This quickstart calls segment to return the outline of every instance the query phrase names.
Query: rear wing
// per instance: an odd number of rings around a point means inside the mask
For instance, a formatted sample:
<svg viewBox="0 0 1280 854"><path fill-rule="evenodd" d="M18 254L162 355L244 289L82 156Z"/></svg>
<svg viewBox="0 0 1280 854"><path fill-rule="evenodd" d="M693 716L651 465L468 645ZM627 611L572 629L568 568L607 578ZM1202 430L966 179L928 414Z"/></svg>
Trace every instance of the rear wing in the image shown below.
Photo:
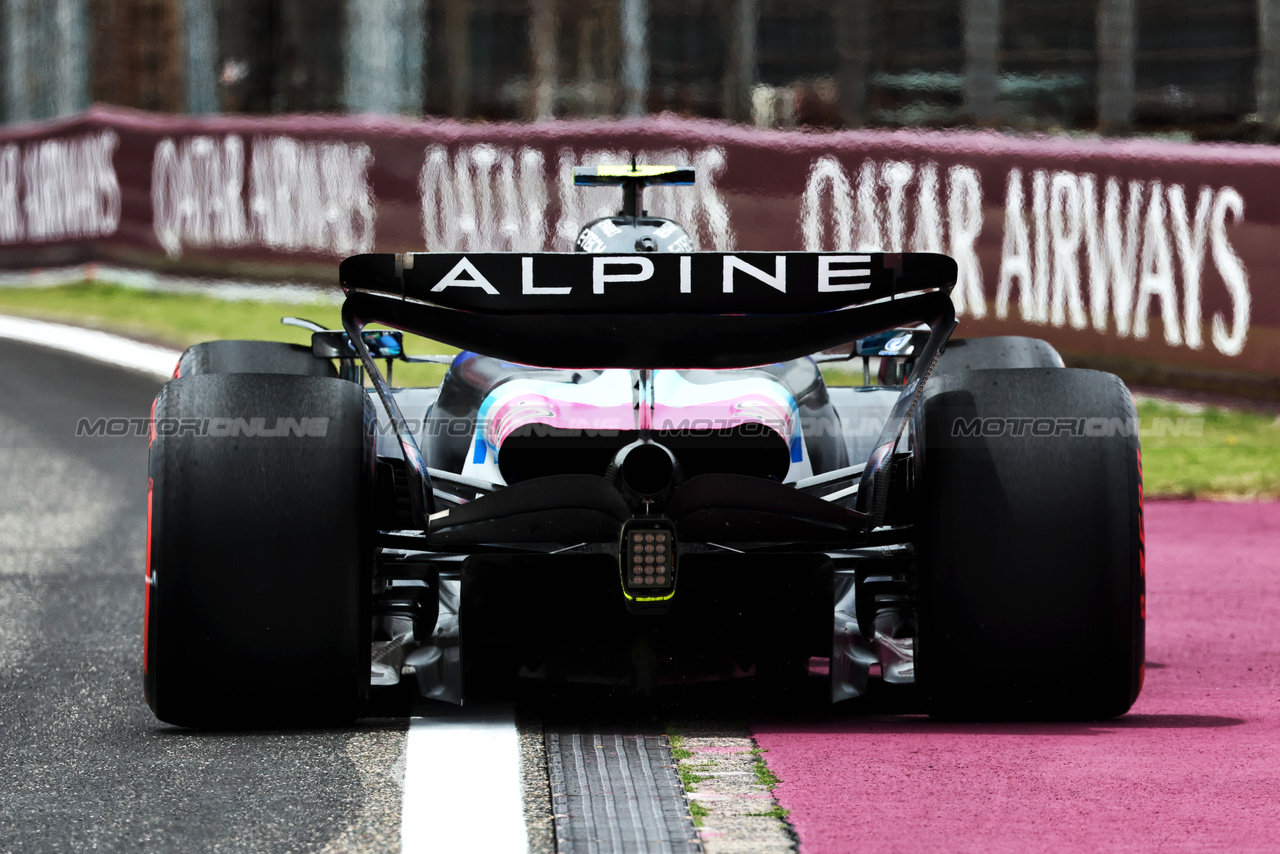
<svg viewBox="0 0 1280 854"><path fill-rule="evenodd" d="M949 292L956 282L957 264L946 255L923 253L740 253L602 255L586 253L369 254L350 257L340 264L340 281L347 295L342 308L343 326L393 423L406 463L415 523L426 535L435 505L429 467L363 337L365 323L379 322L465 349L519 363L559 368L728 368L753 366L798 358L897 326L927 322L931 331L859 479L857 516L869 532L883 521L888 492L890 462L931 369L956 323Z"/></svg>
<svg viewBox="0 0 1280 854"><path fill-rule="evenodd" d="M950 313L949 292L956 280L956 262L940 253L692 253L688 254L472 253L367 254L350 257L340 264L340 282L347 294L347 311L362 324L376 321L464 349L526 364L568 368L732 368L784 361L850 342L855 338L909 323L934 323Z"/></svg>

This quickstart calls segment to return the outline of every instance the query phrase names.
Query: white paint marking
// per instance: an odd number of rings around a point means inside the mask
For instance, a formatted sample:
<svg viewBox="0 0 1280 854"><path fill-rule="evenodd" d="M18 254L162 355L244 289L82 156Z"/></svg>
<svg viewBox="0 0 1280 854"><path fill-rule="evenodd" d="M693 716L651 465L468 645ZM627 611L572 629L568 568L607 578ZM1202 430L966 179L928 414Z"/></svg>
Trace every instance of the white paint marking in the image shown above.
<svg viewBox="0 0 1280 854"><path fill-rule="evenodd" d="M109 333L49 322L0 315L0 337L53 349L74 353L93 360L153 375L165 379L171 378L180 355L179 351L139 342Z"/></svg>
<svg viewBox="0 0 1280 854"><path fill-rule="evenodd" d="M16 271L0 271L0 287L31 288L52 288L87 282L114 285L130 289L151 292L202 295L228 301L277 302L305 305L342 305L344 294L336 285L311 283L283 284L177 276L145 270L116 267L94 263L63 267Z"/></svg>
<svg viewBox="0 0 1280 854"><path fill-rule="evenodd" d="M461 710L436 716L412 718L407 738L401 829L401 854L465 851L502 852L527 852L529 846L522 805L519 740L512 709L481 711L469 707L465 713Z"/></svg>

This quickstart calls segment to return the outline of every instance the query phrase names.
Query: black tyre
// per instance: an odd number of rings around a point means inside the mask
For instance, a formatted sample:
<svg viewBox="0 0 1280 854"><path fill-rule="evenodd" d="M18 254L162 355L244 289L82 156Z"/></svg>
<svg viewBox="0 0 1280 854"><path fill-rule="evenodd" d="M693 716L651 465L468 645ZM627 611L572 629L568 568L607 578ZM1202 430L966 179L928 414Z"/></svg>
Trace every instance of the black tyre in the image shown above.
<svg viewBox="0 0 1280 854"><path fill-rule="evenodd" d="M251 373L325 377L334 377L338 375L332 361L314 357L310 348L302 345L271 341L221 340L197 344L187 349L180 358L175 373L175 378L210 374Z"/></svg>
<svg viewBox="0 0 1280 854"><path fill-rule="evenodd" d="M166 384L156 399L149 471L147 600L144 630L144 683L147 702L160 719L178 725L211 727L309 724L345 721L357 717L367 699L370 674L371 519L369 513L373 472L373 410L364 391L353 383L327 378L222 374L178 379Z"/></svg>
<svg viewBox="0 0 1280 854"><path fill-rule="evenodd" d="M1064 366L1062 358L1051 344L1041 339L1017 336L994 336L982 338L954 339L948 341L931 374L936 376L972 370L1027 368L1060 368Z"/></svg>
<svg viewBox="0 0 1280 854"><path fill-rule="evenodd" d="M1143 676L1145 603L1140 450L1132 398L1121 381L1111 374L1075 369L978 370L929 380L916 427L919 536L919 618L915 674L931 714L943 716L1043 719L1102 719L1125 713L1138 696Z"/></svg>

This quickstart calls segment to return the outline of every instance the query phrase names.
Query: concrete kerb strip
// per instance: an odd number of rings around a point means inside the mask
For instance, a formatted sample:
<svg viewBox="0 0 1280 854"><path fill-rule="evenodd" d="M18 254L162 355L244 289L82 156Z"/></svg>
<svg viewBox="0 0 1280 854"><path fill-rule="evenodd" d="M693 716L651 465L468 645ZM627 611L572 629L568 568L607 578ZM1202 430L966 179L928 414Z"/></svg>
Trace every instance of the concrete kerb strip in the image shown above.
<svg viewBox="0 0 1280 854"><path fill-rule="evenodd" d="M700 822L697 832L707 854L722 852L749 852L753 854L781 854L798 850L795 833L780 810L768 785L758 778L757 765L763 758L754 740L744 728L704 723L681 725L671 732L679 734L681 751L676 753L676 761L688 788L686 798L699 806Z"/></svg>
<svg viewBox="0 0 1280 854"><path fill-rule="evenodd" d="M0 337L50 349L72 353L94 360L165 379L170 379L181 353L176 350L140 342L110 333L62 324L16 317L0 315Z"/></svg>

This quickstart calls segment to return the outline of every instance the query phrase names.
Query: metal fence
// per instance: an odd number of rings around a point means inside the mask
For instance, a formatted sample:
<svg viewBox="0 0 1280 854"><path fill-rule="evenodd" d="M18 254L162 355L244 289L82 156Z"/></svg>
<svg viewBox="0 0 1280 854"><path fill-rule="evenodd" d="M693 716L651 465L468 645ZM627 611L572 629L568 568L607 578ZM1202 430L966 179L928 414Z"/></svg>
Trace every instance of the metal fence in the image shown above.
<svg viewBox="0 0 1280 854"><path fill-rule="evenodd" d="M1280 0L1208 4L1195 0L637 0L8 0L0 5L0 69L3 119L13 122L72 113L95 101L162 112L376 112L498 120L673 113L776 126L974 126L1114 133L1170 132L1197 138L1269 138L1280 123Z"/></svg>

